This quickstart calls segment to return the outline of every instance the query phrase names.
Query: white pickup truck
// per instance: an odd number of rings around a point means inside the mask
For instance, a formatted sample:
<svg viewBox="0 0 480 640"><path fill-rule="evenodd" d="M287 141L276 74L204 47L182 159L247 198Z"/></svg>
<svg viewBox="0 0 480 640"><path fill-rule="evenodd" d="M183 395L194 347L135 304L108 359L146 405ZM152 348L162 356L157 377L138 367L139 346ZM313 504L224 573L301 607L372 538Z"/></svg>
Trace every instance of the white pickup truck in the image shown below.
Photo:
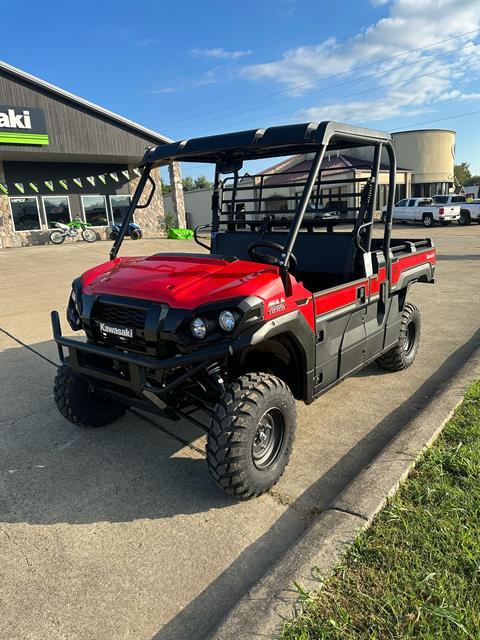
<svg viewBox="0 0 480 640"><path fill-rule="evenodd" d="M475 221L480 224L480 200L472 201L468 202L465 196L452 194L453 195L435 195L433 199L435 203L440 206L456 205L460 206L460 217L458 221L459 225L468 225L472 222Z"/></svg>
<svg viewBox="0 0 480 640"><path fill-rule="evenodd" d="M449 205L445 206L435 204L432 198L424 198L409 198L401 200L394 205L393 214L393 222L400 221L405 223L416 221L421 222L426 227L432 227L437 222L444 225L448 224L453 221L458 221L460 217L460 205ZM382 213L382 220L385 214L385 207Z"/></svg>

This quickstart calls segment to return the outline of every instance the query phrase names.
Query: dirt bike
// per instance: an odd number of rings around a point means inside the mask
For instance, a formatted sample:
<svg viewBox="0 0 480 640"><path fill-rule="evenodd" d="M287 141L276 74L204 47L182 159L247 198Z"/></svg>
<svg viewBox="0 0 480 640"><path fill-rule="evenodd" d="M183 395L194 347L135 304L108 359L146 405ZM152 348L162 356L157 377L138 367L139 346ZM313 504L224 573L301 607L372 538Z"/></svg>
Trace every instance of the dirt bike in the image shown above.
<svg viewBox="0 0 480 640"><path fill-rule="evenodd" d="M142 238L142 232L140 226L133 222L129 224L127 232L131 239L136 240ZM115 240L119 234L121 225L117 224L112 224L109 233L109 237L111 240Z"/></svg>
<svg viewBox="0 0 480 640"><path fill-rule="evenodd" d="M94 230L92 229L90 224L78 219L76 219L66 224L58 222L54 223L55 229L51 231L49 236L52 243L57 245L63 243L66 237L76 237L80 231L82 238L87 242L91 243L97 241L97 236Z"/></svg>

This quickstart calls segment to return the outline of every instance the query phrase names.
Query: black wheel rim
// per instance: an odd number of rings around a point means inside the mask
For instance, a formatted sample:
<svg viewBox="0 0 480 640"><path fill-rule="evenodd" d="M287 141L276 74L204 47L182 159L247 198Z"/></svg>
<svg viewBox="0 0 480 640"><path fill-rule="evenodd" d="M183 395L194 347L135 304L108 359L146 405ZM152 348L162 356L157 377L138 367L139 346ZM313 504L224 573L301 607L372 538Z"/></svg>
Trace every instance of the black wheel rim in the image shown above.
<svg viewBox="0 0 480 640"><path fill-rule="evenodd" d="M412 321L407 325L406 330L404 344L404 350L406 355L409 355L411 352L415 343L416 329L415 325Z"/></svg>
<svg viewBox="0 0 480 640"><path fill-rule="evenodd" d="M255 466L259 469L263 470L272 465L277 458L283 442L285 429L285 423L283 414L278 408L274 407L265 412L259 421L254 437L252 445L252 456Z"/></svg>

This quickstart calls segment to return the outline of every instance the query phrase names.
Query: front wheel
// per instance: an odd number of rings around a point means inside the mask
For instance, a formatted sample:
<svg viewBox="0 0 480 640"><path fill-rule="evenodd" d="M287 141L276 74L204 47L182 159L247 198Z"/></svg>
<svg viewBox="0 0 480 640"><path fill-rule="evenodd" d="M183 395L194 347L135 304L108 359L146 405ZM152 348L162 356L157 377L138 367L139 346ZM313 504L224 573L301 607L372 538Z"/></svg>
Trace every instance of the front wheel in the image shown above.
<svg viewBox="0 0 480 640"><path fill-rule="evenodd" d="M470 225L471 221L471 219L469 211L461 210L460 217L459 216L458 224L462 226L466 226Z"/></svg>
<svg viewBox="0 0 480 640"><path fill-rule="evenodd" d="M97 236L94 230L89 228L83 228L81 234L83 239L87 242L91 243L96 241L97 240Z"/></svg>
<svg viewBox="0 0 480 640"><path fill-rule="evenodd" d="M404 305L400 328L399 339L396 345L377 359L377 363L383 368L392 371L399 371L408 368L414 361L418 351L421 331L421 317L418 309L414 304L408 303Z"/></svg>
<svg viewBox="0 0 480 640"><path fill-rule="evenodd" d="M55 231L50 232L49 237L51 242L54 244L58 245L64 242L65 238L65 234L63 232L58 230L53 230Z"/></svg>
<svg viewBox="0 0 480 640"><path fill-rule="evenodd" d="M242 499L246 499L263 494L277 482L283 473L288 462L293 444L296 422L296 411L294 398L289 388L281 379L267 373L249 373L240 377L227 388L216 406L207 442L207 462L210 474L221 489L227 494Z"/></svg>
<svg viewBox="0 0 480 640"><path fill-rule="evenodd" d="M127 411L127 406L110 399L74 373L68 364L63 364L58 368L54 383L54 400L62 416L75 425L85 428L96 428L110 423L122 416Z"/></svg>

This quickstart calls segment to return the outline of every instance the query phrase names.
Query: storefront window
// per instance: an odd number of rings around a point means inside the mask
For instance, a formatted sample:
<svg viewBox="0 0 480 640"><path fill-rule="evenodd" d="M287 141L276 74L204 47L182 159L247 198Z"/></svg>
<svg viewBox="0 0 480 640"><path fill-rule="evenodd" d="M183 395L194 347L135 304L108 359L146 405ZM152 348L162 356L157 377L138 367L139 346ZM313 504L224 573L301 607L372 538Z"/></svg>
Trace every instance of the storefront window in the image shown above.
<svg viewBox="0 0 480 640"><path fill-rule="evenodd" d="M65 224L71 221L69 201L68 196L47 196L43 198L43 203L48 227L50 228L54 227L54 223L60 222Z"/></svg>
<svg viewBox="0 0 480 640"><path fill-rule="evenodd" d="M41 226L40 223L38 201L36 197L28 197L22 198L10 197L10 204L13 222L15 231L21 231L40 230Z"/></svg>
<svg viewBox="0 0 480 640"><path fill-rule="evenodd" d="M131 199L130 195L115 195L110 197L110 202L112 213L113 220L115 224L121 224L127 212L130 205Z"/></svg>
<svg viewBox="0 0 480 640"><path fill-rule="evenodd" d="M82 196L82 203L85 219L86 222L94 226L107 226L108 222L106 205L105 196L101 195L88 195L86 196Z"/></svg>

